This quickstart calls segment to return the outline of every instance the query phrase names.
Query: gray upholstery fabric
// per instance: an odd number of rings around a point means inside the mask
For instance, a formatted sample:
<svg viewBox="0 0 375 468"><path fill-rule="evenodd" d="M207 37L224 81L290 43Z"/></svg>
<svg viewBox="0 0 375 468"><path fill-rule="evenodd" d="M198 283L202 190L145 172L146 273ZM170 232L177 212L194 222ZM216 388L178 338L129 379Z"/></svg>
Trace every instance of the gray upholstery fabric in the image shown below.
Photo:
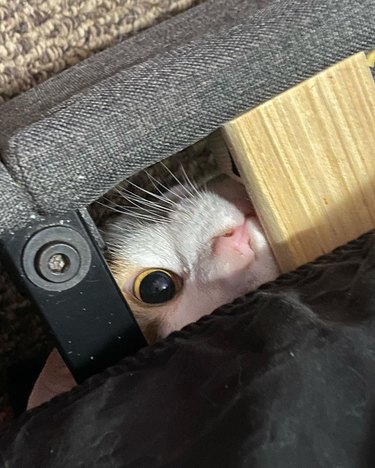
<svg viewBox="0 0 375 468"><path fill-rule="evenodd" d="M245 18L253 15L258 9L258 5L265 6L275 0L208 0L199 6L188 10L156 26L134 36L108 50L91 57L61 73L31 91L20 96L7 105L11 115L3 122L4 130L12 132L16 129L38 120L47 114L51 114L58 105L72 96L100 82L121 70L131 67L176 47L193 41L200 37L216 33L222 28L227 28L241 17Z"/></svg>
<svg viewBox="0 0 375 468"><path fill-rule="evenodd" d="M284 0L275 2L254 14L255 6L252 2L210 1L198 8L205 9L205 15L196 16L197 9L193 9L89 60L52 81L0 107L0 148L4 162L15 182L25 190L39 213L63 212L89 203L134 171L176 152L204 137L224 122L353 53L375 47L375 22L368 19L375 16L375 0ZM25 205L9 207L3 218L2 229L25 223Z"/></svg>
<svg viewBox="0 0 375 468"><path fill-rule="evenodd" d="M31 199L28 195L25 189L18 186L2 163L0 161L0 200L1 214L0 231L8 228L11 234L13 228L20 226L25 226L30 221L37 216Z"/></svg>

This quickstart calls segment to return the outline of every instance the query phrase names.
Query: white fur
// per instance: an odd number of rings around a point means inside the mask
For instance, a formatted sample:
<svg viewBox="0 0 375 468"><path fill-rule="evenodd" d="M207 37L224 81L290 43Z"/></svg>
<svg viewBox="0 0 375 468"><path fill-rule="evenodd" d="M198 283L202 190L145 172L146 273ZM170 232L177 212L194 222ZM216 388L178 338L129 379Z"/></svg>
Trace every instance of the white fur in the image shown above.
<svg viewBox="0 0 375 468"><path fill-rule="evenodd" d="M159 335L164 336L205 315L210 313L218 307L233 300L237 297L254 289L277 276L278 270L272 253L257 219L253 217L248 218L248 227L251 238L251 246L255 254L252 261L243 265L243 258L214 255L212 249L213 239L244 222L245 216L232 201L228 201L223 195L209 191L191 191L189 196L184 195L180 186L171 191L166 199L167 217L157 222L141 221L129 224L130 220L128 215L120 216L117 221L107 226L106 239L110 246L115 246L114 253L118 260L141 271L147 268L163 268L178 274L183 280L183 288L177 299L160 307L161 315ZM135 274L119 286L130 295ZM226 198L232 198L233 191L228 192L232 195ZM151 307L155 314L155 306ZM145 305L146 311L149 306Z"/></svg>

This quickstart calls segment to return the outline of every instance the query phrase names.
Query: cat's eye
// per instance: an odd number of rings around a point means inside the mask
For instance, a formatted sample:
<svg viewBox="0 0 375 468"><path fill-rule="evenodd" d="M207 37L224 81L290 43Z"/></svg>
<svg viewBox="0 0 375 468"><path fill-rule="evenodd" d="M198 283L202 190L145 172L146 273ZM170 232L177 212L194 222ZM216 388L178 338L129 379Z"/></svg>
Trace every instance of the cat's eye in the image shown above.
<svg viewBox="0 0 375 468"><path fill-rule="evenodd" d="M162 304L171 300L174 298L181 288L182 284L181 278L176 274L164 269L147 269L140 273L135 279L133 287L133 295L140 301L147 304Z"/></svg>

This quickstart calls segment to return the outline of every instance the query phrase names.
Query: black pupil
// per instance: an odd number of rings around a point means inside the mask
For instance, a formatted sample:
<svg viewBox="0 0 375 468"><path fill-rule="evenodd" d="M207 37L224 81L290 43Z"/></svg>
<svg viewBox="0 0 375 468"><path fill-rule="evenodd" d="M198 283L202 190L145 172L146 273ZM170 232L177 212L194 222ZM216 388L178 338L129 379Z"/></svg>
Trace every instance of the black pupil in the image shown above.
<svg viewBox="0 0 375 468"><path fill-rule="evenodd" d="M143 302L151 304L158 304L166 302L170 300L174 297L176 290L175 285L171 277L166 273L162 271L154 271L149 274L141 281L140 288L140 297Z"/></svg>

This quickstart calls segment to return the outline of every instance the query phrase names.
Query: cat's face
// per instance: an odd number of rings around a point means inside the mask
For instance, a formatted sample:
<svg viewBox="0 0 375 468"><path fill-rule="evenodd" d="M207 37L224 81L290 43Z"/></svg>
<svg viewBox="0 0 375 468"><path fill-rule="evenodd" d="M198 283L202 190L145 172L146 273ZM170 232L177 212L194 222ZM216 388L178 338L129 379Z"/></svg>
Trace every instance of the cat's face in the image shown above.
<svg viewBox="0 0 375 468"><path fill-rule="evenodd" d="M226 179L203 191L197 191L192 187L176 187L165 196L163 202L160 198L134 209L139 215L139 220L134 221L135 217L124 214L106 227L105 237L112 251L112 268L115 278L148 340L152 342L194 321L277 276L278 269L266 239L244 190L239 183Z"/></svg>

